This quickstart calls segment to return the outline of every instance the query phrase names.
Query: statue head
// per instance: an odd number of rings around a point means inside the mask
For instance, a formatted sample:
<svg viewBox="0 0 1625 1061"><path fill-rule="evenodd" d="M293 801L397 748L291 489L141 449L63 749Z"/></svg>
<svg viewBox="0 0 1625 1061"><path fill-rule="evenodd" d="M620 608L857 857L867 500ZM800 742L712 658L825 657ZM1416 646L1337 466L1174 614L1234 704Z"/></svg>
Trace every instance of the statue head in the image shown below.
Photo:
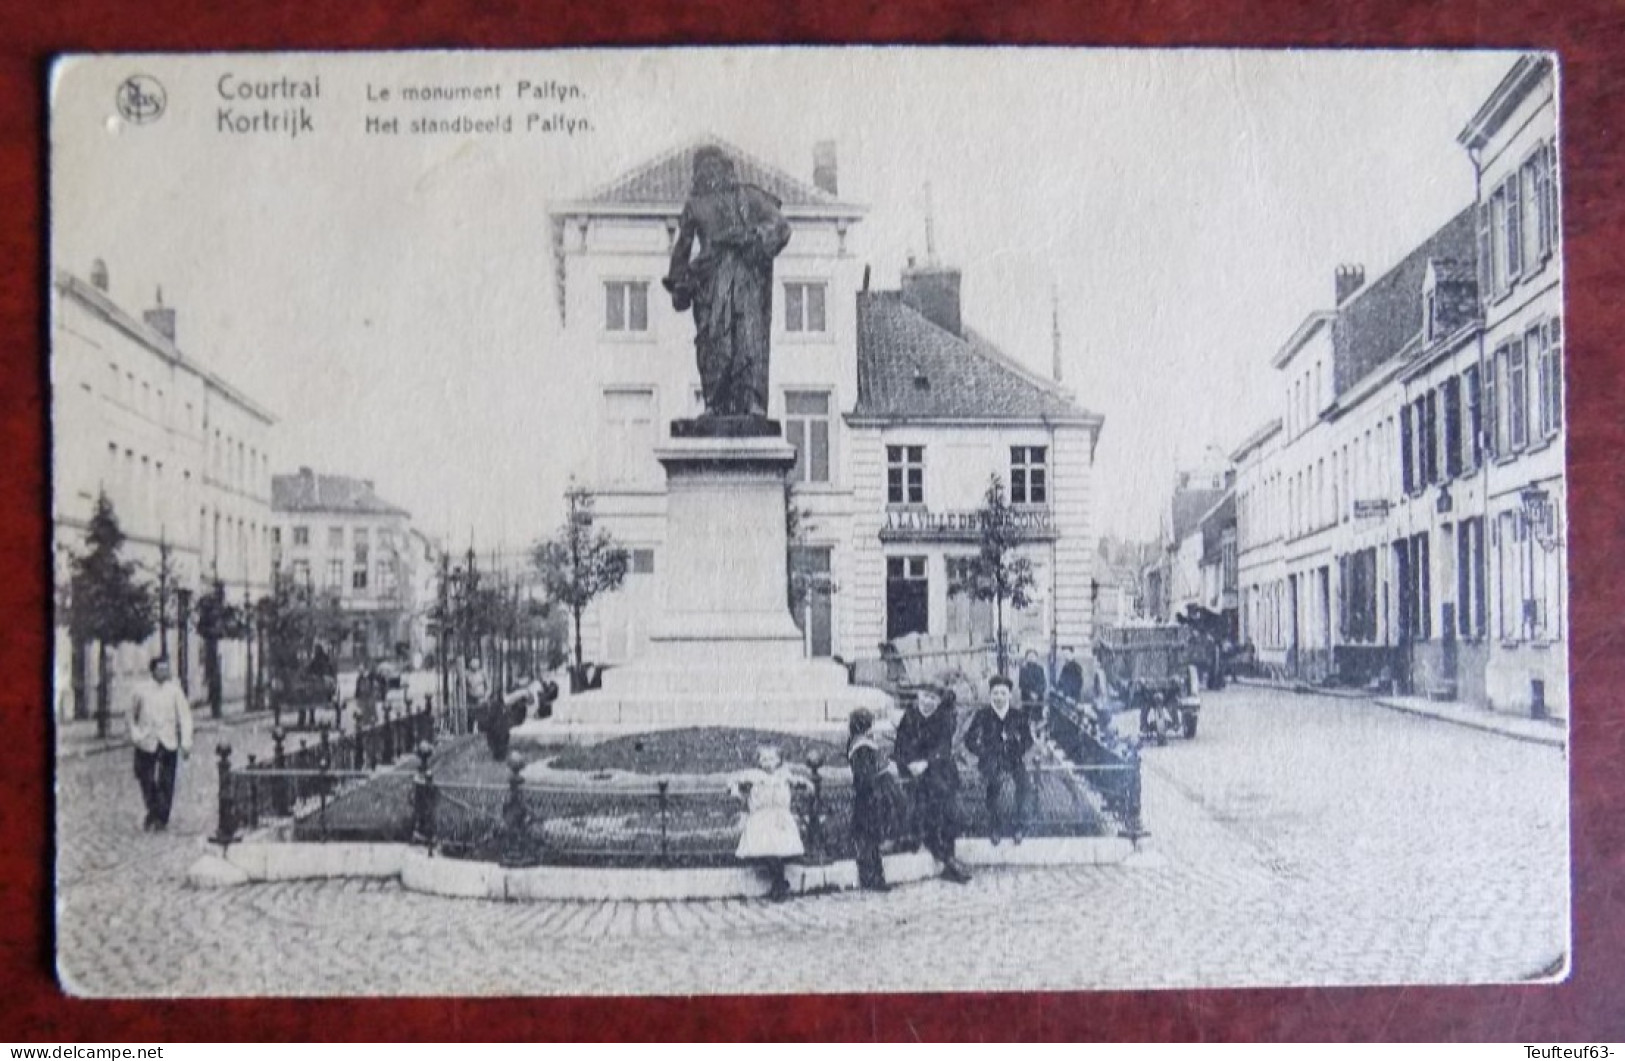
<svg viewBox="0 0 1625 1061"><path fill-rule="evenodd" d="M704 146L695 151L693 162L693 194L703 194L721 190L736 183L735 167L731 158L720 148L713 146Z"/></svg>

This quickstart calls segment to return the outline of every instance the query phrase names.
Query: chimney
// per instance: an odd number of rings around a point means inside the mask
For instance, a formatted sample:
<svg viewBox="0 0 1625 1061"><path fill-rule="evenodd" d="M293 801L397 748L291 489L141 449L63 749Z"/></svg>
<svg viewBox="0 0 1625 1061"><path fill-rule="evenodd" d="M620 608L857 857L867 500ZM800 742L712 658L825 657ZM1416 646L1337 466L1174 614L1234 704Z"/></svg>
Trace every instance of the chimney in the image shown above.
<svg viewBox="0 0 1625 1061"><path fill-rule="evenodd" d="M1335 287L1336 305L1340 306L1361 288L1366 280L1363 266L1355 264L1344 264L1337 267L1335 271Z"/></svg>
<svg viewBox="0 0 1625 1061"><path fill-rule="evenodd" d="M838 195L838 171L836 141L831 140L821 140L814 145L813 174L813 182L815 187L833 197Z"/></svg>
<svg viewBox="0 0 1625 1061"><path fill-rule="evenodd" d="M308 466L301 466L298 470L299 477L304 480L311 480L315 477L312 468Z"/></svg>
<svg viewBox="0 0 1625 1061"><path fill-rule="evenodd" d="M146 310L142 316L147 325L173 343L176 338L176 316L174 308L163 306L161 287L157 291L156 300L157 304L154 308Z"/></svg>
<svg viewBox="0 0 1625 1061"><path fill-rule="evenodd" d="M902 300L933 323L956 336L963 337L960 294L961 274L957 269L929 264L922 266L914 266L904 271L901 280Z"/></svg>
<svg viewBox="0 0 1625 1061"><path fill-rule="evenodd" d="M97 258L93 262L90 272L90 282L93 287L105 293L109 291L109 276L107 267L104 260Z"/></svg>

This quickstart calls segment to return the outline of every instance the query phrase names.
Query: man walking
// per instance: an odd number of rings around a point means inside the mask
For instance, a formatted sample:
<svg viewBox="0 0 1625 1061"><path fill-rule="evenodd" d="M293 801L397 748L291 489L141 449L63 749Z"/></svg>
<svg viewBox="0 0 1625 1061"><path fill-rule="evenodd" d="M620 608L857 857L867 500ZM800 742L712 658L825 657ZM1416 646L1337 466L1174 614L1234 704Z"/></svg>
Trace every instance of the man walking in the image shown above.
<svg viewBox="0 0 1625 1061"><path fill-rule="evenodd" d="M905 775L913 779L913 805L921 841L942 865L944 879L957 883L966 883L971 877L955 856L954 849L957 838L959 776L954 759L953 744L956 727L952 693L929 687L921 687L899 726L893 748L894 758Z"/></svg>
<svg viewBox="0 0 1625 1061"><path fill-rule="evenodd" d="M1012 691L1009 679L996 674L990 681L989 703L974 715L965 737L966 748L976 757L984 781L991 842L997 846L1002 836L1010 836L1018 845L1024 837L1031 792L1026 757L1034 742L1031 728L1021 712L1012 710ZM1000 796L1005 777L1013 781L1014 811L1009 815L1003 814Z"/></svg>
<svg viewBox="0 0 1625 1061"><path fill-rule="evenodd" d="M186 695L172 678L168 659L161 656L151 661L149 668L153 680L137 690L130 717L130 736L134 749L134 766L146 810L143 828L147 831L163 831L167 829L173 801L178 756L190 756L193 736L193 719Z"/></svg>

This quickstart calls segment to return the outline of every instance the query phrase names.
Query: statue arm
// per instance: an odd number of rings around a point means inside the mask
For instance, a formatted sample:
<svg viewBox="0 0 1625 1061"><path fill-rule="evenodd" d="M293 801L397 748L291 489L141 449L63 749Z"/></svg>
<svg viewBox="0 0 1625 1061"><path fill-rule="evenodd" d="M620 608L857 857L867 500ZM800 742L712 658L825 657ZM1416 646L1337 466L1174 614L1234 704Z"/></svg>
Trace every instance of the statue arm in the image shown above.
<svg viewBox="0 0 1625 1061"><path fill-rule="evenodd" d="M791 237L791 227L782 214L778 200L766 192L753 188L753 234L759 251L765 260L770 261L784 249Z"/></svg>
<svg viewBox="0 0 1625 1061"><path fill-rule="evenodd" d="M689 274L689 266L697 225L690 209L685 206L679 222L679 231L673 247L667 275L662 284L672 296L674 308L681 312L687 310L692 303L694 293L692 280Z"/></svg>

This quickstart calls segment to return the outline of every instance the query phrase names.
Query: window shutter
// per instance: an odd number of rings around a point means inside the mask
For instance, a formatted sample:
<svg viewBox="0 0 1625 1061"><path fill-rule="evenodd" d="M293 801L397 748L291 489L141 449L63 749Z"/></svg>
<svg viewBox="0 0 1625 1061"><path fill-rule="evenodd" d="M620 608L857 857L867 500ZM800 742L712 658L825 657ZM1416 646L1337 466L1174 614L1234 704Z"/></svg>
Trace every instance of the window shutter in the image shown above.
<svg viewBox="0 0 1625 1061"><path fill-rule="evenodd" d="M1547 220L1549 225L1548 242L1549 248L1554 249L1559 245L1561 232L1560 223L1561 195L1559 179L1559 155L1555 140L1547 145L1546 183L1549 207L1547 214Z"/></svg>
<svg viewBox="0 0 1625 1061"><path fill-rule="evenodd" d="M1413 440L1411 424L1412 410L1410 404L1401 407L1401 424L1400 428L1402 483L1403 490L1407 495L1413 490L1413 463L1412 458Z"/></svg>
<svg viewBox="0 0 1625 1061"><path fill-rule="evenodd" d="M1478 210L1478 260L1479 294L1481 301L1487 301L1494 292L1494 275L1493 246L1490 205L1487 201L1480 204Z"/></svg>
<svg viewBox="0 0 1625 1061"><path fill-rule="evenodd" d="M1502 349L1495 350L1486 362L1483 390L1484 451L1491 457L1499 454L1499 406L1498 363L1502 355Z"/></svg>
<svg viewBox="0 0 1625 1061"><path fill-rule="evenodd" d="M1518 278L1523 272L1523 231L1521 181L1518 173L1514 172L1506 181L1506 231L1507 275L1509 281Z"/></svg>
<svg viewBox="0 0 1625 1061"><path fill-rule="evenodd" d="M1550 216L1552 205L1550 190L1549 153L1543 144L1533 160L1533 192L1536 210L1536 244L1539 254L1543 257L1549 254L1551 247L1551 221Z"/></svg>

